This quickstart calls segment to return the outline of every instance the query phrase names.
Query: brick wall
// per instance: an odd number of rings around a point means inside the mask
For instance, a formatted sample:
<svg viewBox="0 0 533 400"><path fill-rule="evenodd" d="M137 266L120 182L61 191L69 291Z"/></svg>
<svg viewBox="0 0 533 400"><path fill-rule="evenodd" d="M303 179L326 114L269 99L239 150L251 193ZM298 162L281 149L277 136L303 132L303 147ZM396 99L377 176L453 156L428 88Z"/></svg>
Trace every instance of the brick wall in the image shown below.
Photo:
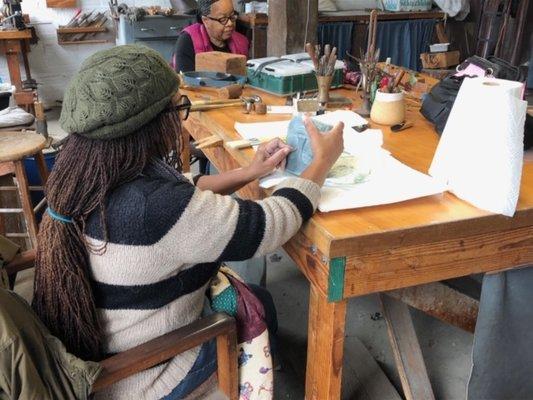
<svg viewBox="0 0 533 400"><path fill-rule="evenodd" d="M115 41L115 34L113 24L108 22L109 33L107 37L110 43L102 44L58 45L57 40L56 28L68 22L75 13L77 9L55 9L46 7L46 0L24 0L22 4L23 12L30 15L31 22L35 24L39 40L38 44L32 45L29 60L32 76L40 83L39 93L46 106L55 105L57 100L61 100L68 82L85 58L97 51L113 46ZM78 0L78 4L84 11L89 10L108 11L108 5L107 0ZM169 6L168 0L126 0L120 1L132 6L159 5L165 8ZM0 57L0 75L4 81L9 81L9 75L4 55ZM24 70L21 64L21 70Z"/></svg>

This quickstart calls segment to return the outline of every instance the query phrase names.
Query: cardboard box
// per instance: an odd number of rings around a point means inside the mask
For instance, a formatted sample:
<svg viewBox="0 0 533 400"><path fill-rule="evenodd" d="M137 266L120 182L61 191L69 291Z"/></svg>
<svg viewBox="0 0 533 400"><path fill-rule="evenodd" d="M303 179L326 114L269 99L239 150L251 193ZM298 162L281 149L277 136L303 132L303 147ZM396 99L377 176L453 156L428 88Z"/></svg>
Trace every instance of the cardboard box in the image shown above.
<svg viewBox="0 0 533 400"><path fill-rule="evenodd" d="M197 53L195 57L196 71L209 71L227 73L241 76L245 76L247 72L246 65L247 58L243 55L214 51L212 52Z"/></svg>
<svg viewBox="0 0 533 400"><path fill-rule="evenodd" d="M420 56L422 63L423 68L436 69L445 68L458 65L460 62L460 54L458 50L454 51L443 52L433 53L422 53Z"/></svg>

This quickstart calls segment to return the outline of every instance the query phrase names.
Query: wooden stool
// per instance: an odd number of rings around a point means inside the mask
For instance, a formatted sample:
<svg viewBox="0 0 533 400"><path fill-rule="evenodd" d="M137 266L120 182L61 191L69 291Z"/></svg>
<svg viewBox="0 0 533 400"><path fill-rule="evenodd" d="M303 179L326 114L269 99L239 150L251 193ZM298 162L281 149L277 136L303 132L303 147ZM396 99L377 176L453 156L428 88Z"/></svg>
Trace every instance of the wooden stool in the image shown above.
<svg viewBox="0 0 533 400"><path fill-rule="evenodd" d="M44 199L34 210L30 196L30 190L42 190L48 177L48 170L41 150L46 146L46 140L43 136L30 131L22 132L0 132L0 176L14 174L16 181L16 187L12 187L8 186L0 187L0 191L14 190L18 190L19 195L22 208L0 208L0 214L14 214L23 213L26 226L27 232L23 234L19 233L5 233L6 237L28 237L32 247L36 249L38 228L35 212L45 205ZM24 165L24 158L29 156L34 156L36 161L39 172L41 178L42 186L30 187L28 181Z"/></svg>

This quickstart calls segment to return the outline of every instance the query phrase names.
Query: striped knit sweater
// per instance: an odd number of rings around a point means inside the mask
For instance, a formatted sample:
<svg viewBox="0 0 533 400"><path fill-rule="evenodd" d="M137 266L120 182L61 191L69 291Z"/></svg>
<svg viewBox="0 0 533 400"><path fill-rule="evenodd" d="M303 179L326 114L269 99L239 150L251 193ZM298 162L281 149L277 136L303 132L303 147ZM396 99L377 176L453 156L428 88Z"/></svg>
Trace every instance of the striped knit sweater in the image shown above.
<svg viewBox="0 0 533 400"><path fill-rule="evenodd" d="M138 178L117 188L110 194L107 204L107 220L108 241L105 253L92 252L90 256L94 295L104 332L104 352L109 353L121 352L194 321L200 317L208 284L223 261L243 260L267 254L288 241L314 212L319 198L319 186L310 181L296 178L283 182L269 198L258 202L237 199L200 190L161 162L155 162ZM155 367L120 382L98 396L107 399L158 399L168 394L185 376L195 361L200 348L195 348L176 357L167 363ZM92 246L102 246L104 238L98 212L89 219L86 229L88 243Z"/></svg>

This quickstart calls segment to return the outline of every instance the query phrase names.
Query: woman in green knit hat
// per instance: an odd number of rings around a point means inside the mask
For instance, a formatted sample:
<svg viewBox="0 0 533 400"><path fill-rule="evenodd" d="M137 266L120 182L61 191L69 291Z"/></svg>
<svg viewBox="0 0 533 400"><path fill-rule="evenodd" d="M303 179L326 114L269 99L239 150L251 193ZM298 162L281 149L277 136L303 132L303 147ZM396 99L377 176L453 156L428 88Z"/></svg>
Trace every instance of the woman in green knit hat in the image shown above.
<svg viewBox="0 0 533 400"><path fill-rule="evenodd" d="M246 168L214 176L202 176L191 182L180 174L181 121L188 116L190 101L179 94L176 74L156 52L143 46L126 45L99 52L87 59L70 83L64 98L60 122L69 135L59 154L46 187L49 208L41 224L38 247L33 307L51 331L60 338L71 352L84 359L98 360L108 355L126 350L201 318L205 291L222 262L241 260L266 254L284 244L314 212L325 175L342 151L342 125L336 126L329 134L321 135L308 123L315 160L300 178L289 179L276 188L271 197L257 202L237 199L224 195L273 171L291 150L278 139L259 147L251 164ZM214 371L216 364L208 344L183 353L171 360L118 383L99 396L116 399L178 399L186 397Z"/></svg>

